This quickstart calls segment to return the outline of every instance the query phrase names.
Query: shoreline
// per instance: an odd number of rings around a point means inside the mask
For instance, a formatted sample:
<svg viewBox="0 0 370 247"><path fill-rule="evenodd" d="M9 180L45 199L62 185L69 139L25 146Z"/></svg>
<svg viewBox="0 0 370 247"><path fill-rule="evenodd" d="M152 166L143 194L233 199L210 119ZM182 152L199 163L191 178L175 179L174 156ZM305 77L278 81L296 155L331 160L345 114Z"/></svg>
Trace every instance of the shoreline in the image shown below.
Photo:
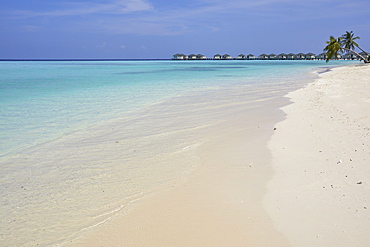
<svg viewBox="0 0 370 247"><path fill-rule="evenodd" d="M326 73L319 74L320 78L311 83L304 88L290 93L286 96L292 103L282 108L287 118L276 125L276 130L268 145L273 158L272 165L274 172L273 178L269 181L267 193L264 199L264 207L271 216L277 229L281 231L293 247L330 246L340 247L355 246L365 246L370 244L370 237L368 233L370 226L370 182L367 176L370 172L369 160L370 114L370 67L365 65L359 65L334 68Z"/></svg>
<svg viewBox="0 0 370 247"><path fill-rule="evenodd" d="M125 115L106 121L21 152L2 164L9 185L3 198L9 204L4 204L4 222L9 222L4 229L3 242L18 244L33 243L41 245L55 244L66 245L77 237L102 229L115 219L133 211L141 205L151 204L162 195L184 195L183 200L190 201L194 198L200 199L191 206L196 209L198 205L206 210L214 205L219 207L212 216L198 224L198 229L214 229L212 234L201 234L206 238L212 238L219 235L219 231L213 228L220 219L229 225L239 222L239 233L232 235L229 229L229 239L247 238L246 233L252 224L248 223L249 215L256 215L252 222L260 222L256 214L248 213L248 208L241 206L250 196L255 195L251 208L267 218L262 209L261 202L267 180L271 177L271 171L266 168L252 169L253 175L246 173L245 164L268 164L268 151L250 160L245 155L261 148L265 150L267 141L273 131L273 125L264 126L282 120L279 108L288 102L283 97L287 92L300 87L312 79L310 72L315 64L304 66L294 66L288 71L288 66L283 66L282 71L288 72L276 76L272 76L276 67L268 67L266 77L254 80L248 77L244 81L237 70L234 78L220 76L213 86L179 95L149 106L129 116ZM229 190L235 199L232 207L225 203L228 194L222 195L225 200L214 197L220 190ZM265 136L258 147L243 140L255 135L257 131ZM180 189L182 184L199 184L207 188L206 193L199 193L199 188ZM233 178L230 183L225 180L222 187L216 177L227 173ZM214 172L212 163L220 160L231 163L233 168L229 171L222 163L218 163ZM233 214L233 207L237 208L238 214ZM193 210L188 210L188 215L193 215ZM237 218L244 213L243 220ZM251 232L249 239L263 237L253 237ZM233 157L227 156L233 150ZM196 179L192 174L200 174ZM203 195L196 197L195 192ZM166 192L170 189L178 192ZM203 163L199 161L205 156ZM227 231L230 227L220 231Z"/></svg>
<svg viewBox="0 0 370 247"><path fill-rule="evenodd" d="M267 100L257 101L253 104L249 102L239 105L231 105L216 119L225 119L206 131L209 139L197 148L197 154L201 163L189 174L185 180L167 189L143 198L128 211L118 213L115 217L67 244L67 246L179 246L239 246L244 245L257 246L261 244L267 247L287 246L287 241L283 235L275 229L269 215L265 211L262 204L267 182L272 178L272 170L269 164L271 158L266 145L274 130L274 124L283 118L278 106L286 105L286 99L274 93Z"/></svg>
<svg viewBox="0 0 370 247"><path fill-rule="evenodd" d="M315 107L319 96L306 90L319 84L321 91L324 86L323 78L332 78L336 71L354 68L359 66L332 67L327 73L318 73L318 79L310 82L303 88L290 92L287 97L277 97L261 108L251 109L231 121L222 123L213 128L217 131L211 139L199 146L197 154L201 161L201 165L191 172L186 180L168 189L143 198L129 210L73 241L69 246L143 246L272 246L276 247L324 245L329 246L352 246L353 242L339 245L338 235L326 237L326 233L316 229L322 227L321 216L307 219L309 213L298 207L302 205L318 206L316 212L320 212L327 196L312 194L306 199L306 189L310 190L316 177L307 178L308 169L314 173L313 168L305 168L303 177L298 176L294 166L298 158L314 155L310 151L318 146L308 142L299 150L301 142L293 142L291 147L294 152L288 155L286 146L283 153L275 151L287 140L310 139L310 133L306 132L299 135L301 126L299 121L298 132L291 132L291 118L308 118L312 119L308 124L316 123L313 131L320 127L322 116L312 115L311 108ZM295 183L308 182L308 189L301 185L293 192L303 188L297 195L290 193ZM287 169L283 166L288 160L293 159L291 166ZM324 190L335 189L335 185L331 184ZM307 102L314 105L306 112ZM297 111L288 111L287 109L299 107ZM323 140L331 142L326 137L322 136ZM303 221L307 227L300 227ZM322 110L322 106L315 110ZM249 119L252 115L254 120ZM309 129L308 125L303 127ZM305 98L309 94L309 99ZM281 176L282 171L285 176Z"/></svg>
<svg viewBox="0 0 370 247"><path fill-rule="evenodd" d="M241 124L250 121L247 114L240 117L235 125L217 126L224 131L199 147L198 152L202 164L190 174L186 181L166 190L145 198L131 210L117 217L103 226L73 241L71 246L116 246L122 244L129 246L275 246L304 246L363 246L370 242L367 230L370 226L370 184L366 176L370 171L367 165L369 158L369 99L366 95L366 88L370 89L370 84L366 82L366 75L370 75L370 67L358 66L334 67L326 73L318 73L319 78L305 87L291 92L283 99L276 99L283 108L273 107L273 101L262 109L267 111L255 118L255 122L249 124L247 128ZM281 103L285 99L292 103ZM356 87L350 81L356 81ZM260 113L251 111L251 115Z"/></svg>

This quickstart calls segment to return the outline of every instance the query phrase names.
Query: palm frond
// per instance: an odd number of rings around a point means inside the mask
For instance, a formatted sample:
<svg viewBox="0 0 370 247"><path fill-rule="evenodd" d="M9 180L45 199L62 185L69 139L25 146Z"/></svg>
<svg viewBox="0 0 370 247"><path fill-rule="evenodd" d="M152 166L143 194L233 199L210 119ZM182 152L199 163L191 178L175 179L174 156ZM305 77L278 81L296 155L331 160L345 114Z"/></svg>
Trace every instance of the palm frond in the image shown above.
<svg viewBox="0 0 370 247"><path fill-rule="evenodd" d="M339 53L341 53L343 52L342 45L342 37L340 37L337 39L332 36L330 36L329 41L326 41L327 46L323 49L326 53L327 59L326 57L326 62L327 62L332 59L337 59L339 55Z"/></svg>

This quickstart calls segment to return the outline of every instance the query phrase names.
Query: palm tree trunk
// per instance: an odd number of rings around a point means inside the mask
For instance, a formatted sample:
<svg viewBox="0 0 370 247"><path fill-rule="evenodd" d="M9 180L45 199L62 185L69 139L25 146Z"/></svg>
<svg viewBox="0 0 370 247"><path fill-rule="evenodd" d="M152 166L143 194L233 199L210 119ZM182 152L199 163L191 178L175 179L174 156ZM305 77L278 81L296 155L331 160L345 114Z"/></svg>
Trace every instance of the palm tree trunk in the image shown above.
<svg viewBox="0 0 370 247"><path fill-rule="evenodd" d="M370 53L368 53L358 46L356 47L358 48L363 52L368 55Z"/></svg>
<svg viewBox="0 0 370 247"><path fill-rule="evenodd" d="M344 49L345 50L353 53L359 57L363 60L364 60L365 63L370 63L368 60L358 53L354 51L347 48L342 47L342 49Z"/></svg>

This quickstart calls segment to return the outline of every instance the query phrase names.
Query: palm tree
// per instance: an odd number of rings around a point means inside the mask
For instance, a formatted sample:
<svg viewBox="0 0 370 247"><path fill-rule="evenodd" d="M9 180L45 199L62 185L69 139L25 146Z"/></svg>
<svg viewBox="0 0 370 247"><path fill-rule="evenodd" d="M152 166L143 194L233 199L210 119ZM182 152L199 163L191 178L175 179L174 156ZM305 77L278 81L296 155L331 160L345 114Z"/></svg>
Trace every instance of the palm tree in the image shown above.
<svg viewBox="0 0 370 247"><path fill-rule="evenodd" d="M355 40L361 38L357 36L355 38L354 35L353 31L350 32L346 31L346 33L342 36L343 38L343 43L345 48L347 48L351 50L355 50L355 47L359 48L360 50L366 54L369 54L366 52L361 48L360 47Z"/></svg>
<svg viewBox="0 0 370 247"><path fill-rule="evenodd" d="M343 44L345 48L351 49L354 50L355 48L360 46L354 41L361 38L357 36L355 38L354 35L353 31L350 32L346 31L347 32L343 35L342 36L343 40Z"/></svg>
<svg viewBox="0 0 370 247"><path fill-rule="evenodd" d="M358 47L358 44L353 40L358 39L360 38L358 37L353 37L353 32L346 32L346 34L341 37L337 38L337 39L332 36L330 36L329 41L326 42L327 46L323 49L326 51L327 58L326 61L327 62L332 59L336 59L339 57L339 53L343 53L343 51L351 52L353 53L362 59L365 63L369 63L369 61L361 55L356 52L353 50L355 46ZM348 38L347 36L348 33Z"/></svg>
<svg viewBox="0 0 370 247"><path fill-rule="evenodd" d="M332 36L330 36L329 41L326 42L327 46L324 49L325 52L326 50L326 57L327 55L326 62L327 62L332 59L337 59L339 55L338 53L341 52L343 52L342 43L342 37L340 37L337 39Z"/></svg>

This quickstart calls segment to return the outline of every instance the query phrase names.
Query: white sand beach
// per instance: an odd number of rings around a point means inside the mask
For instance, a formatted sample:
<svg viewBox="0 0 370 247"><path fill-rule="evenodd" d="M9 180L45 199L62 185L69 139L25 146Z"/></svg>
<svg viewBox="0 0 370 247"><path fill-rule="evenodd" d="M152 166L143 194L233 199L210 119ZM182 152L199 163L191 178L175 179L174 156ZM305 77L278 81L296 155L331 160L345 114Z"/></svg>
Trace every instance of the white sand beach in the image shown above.
<svg viewBox="0 0 370 247"><path fill-rule="evenodd" d="M277 228L287 237L291 246L301 247L324 246L343 247L370 246L370 177L370 66L360 65L354 66L335 68L329 72L321 74L319 79L305 88L288 94L293 103L282 109L287 115L287 119L277 124L275 132L269 143L269 147L272 153L274 175L268 186L268 192L264 201L265 208L273 218Z"/></svg>

